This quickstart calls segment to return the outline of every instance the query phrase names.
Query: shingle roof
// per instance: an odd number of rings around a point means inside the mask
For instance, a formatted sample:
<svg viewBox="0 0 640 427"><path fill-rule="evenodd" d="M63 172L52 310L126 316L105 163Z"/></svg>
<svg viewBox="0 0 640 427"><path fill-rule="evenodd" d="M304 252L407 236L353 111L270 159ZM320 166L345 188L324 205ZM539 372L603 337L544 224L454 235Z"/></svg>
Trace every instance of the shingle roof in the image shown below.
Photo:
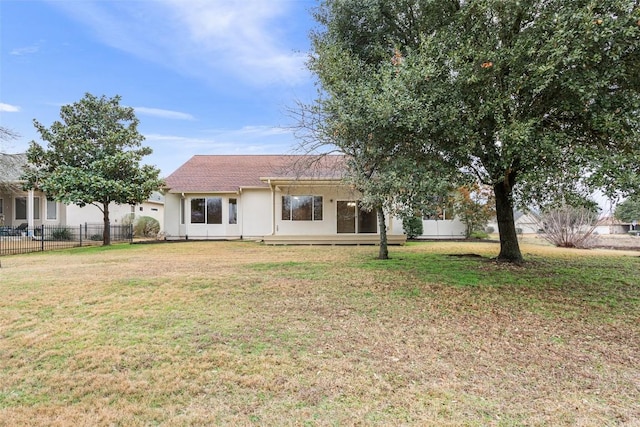
<svg viewBox="0 0 640 427"><path fill-rule="evenodd" d="M20 178L23 172L23 168L27 163L27 158L25 153L13 154L6 154L0 153L0 182L13 183L20 181Z"/></svg>
<svg viewBox="0 0 640 427"><path fill-rule="evenodd" d="M234 192L242 188L267 188L268 184L260 178L317 179L340 179L343 174L343 156L329 156L257 155L195 155L166 178L166 187L172 192Z"/></svg>

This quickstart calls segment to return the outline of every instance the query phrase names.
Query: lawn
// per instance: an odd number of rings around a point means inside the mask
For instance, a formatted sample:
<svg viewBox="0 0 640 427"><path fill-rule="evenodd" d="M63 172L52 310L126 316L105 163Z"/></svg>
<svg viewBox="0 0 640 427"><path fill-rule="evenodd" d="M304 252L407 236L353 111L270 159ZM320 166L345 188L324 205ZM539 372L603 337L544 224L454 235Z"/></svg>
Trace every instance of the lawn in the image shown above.
<svg viewBox="0 0 640 427"><path fill-rule="evenodd" d="M522 245L527 262L517 267L492 262L498 248L495 243L416 243L391 248L391 261L376 261L377 247L266 246L245 242L192 242L84 248L0 258L0 425L127 425L266 425L270 426L431 425L435 426L640 425L640 252L562 250L534 244Z"/></svg>

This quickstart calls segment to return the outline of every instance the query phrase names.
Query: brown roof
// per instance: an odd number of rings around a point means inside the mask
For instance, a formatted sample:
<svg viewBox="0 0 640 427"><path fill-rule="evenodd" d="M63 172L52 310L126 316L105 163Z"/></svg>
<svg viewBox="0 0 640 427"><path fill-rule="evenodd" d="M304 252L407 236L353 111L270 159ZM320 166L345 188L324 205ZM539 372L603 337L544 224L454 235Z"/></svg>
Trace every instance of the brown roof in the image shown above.
<svg viewBox="0 0 640 427"><path fill-rule="evenodd" d="M308 155L195 155L166 178L166 187L172 192L234 192L242 188L268 188L268 184L260 178L273 178L298 180L309 179L340 179L343 174L343 163L344 157L334 155L321 157Z"/></svg>

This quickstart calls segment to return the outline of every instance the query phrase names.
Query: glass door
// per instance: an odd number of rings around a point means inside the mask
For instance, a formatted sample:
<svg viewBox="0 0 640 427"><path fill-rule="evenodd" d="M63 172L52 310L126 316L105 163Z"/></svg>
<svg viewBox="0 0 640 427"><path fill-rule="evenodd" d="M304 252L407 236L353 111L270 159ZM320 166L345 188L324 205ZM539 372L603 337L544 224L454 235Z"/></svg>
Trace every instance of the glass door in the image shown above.
<svg viewBox="0 0 640 427"><path fill-rule="evenodd" d="M356 233L356 207L357 205L355 201L337 201L337 233Z"/></svg>

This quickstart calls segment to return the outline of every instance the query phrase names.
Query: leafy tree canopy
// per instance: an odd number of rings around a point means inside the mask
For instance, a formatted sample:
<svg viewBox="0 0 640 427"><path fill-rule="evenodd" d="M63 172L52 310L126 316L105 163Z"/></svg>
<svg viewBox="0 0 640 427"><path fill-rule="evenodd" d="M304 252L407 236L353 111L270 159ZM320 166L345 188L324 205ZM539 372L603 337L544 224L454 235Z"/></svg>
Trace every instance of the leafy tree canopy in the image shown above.
<svg viewBox="0 0 640 427"><path fill-rule="evenodd" d="M628 222L630 223L634 221L640 222L640 196L636 195L628 198L623 202L618 205L615 210L615 217L624 222Z"/></svg>
<svg viewBox="0 0 640 427"><path fill-rule="evenodd" d="M512 209L516 203L547 203L555 198L580 199L596 186L612 192L637 179L639 166L640 102L640 7L633 0L527 0L508 2L500 0L325 0L315 16L323 28L313 36L314 53L309 66L318 76L323 92L318 105L334 132L326 135L345 138L340 131L356 120L371 120L373 138L358 137L368 151L394 153L417 161L427 158L439 163L443 171L460 170L493 188L501 242L500 260L521 262ZM360 97L361 105L352 102Z"/></svg>
<svg viewBox="0 0 640 427"><path fill-rule="evenodd" d="M151 148L141 146L144 137L137 130L138 121L132 108L120 105L120 96L109 98L103 96L99 98L88 93L79 102L61 107L61 121L56 121L48 128L34 119L34 124L42 139L48 143L46 148L32 141L27 152L29 165L24 174L27 188L36 188L46 193L48 198L69 204L74 203L80 206L94 204L102 210L105 227L104 244L110 244L109 225L109 203L114 202L120 204L136 204L145 200L162 184L158 169L152 166L140 164L142 158L152 152Z"/></svg>

